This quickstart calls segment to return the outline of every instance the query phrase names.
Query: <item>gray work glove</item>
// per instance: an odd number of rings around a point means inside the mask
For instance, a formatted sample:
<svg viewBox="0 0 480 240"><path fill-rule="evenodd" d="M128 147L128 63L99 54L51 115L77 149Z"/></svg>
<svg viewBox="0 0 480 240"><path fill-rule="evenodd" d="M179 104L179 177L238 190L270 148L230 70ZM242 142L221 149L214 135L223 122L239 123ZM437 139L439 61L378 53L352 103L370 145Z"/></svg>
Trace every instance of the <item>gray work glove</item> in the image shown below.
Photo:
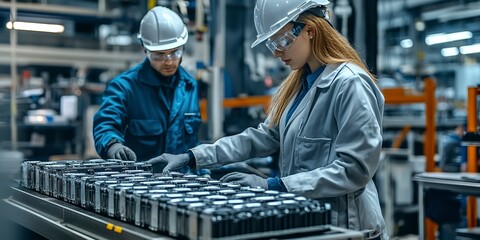
<svg viewBox="0 0 480 240"><path fill-rule="evenodd" d="M189 161L189 155L185 153L186 154L179 154L177 155L165 153L159 156L148 160L146 163L150 163L153 166L157 164L162 164L160 163L166 164L166 165L163 170L164 173L168 173L168 172L177 170L188 165Z"/></svg>
<svg viewBox="0 0 480 240"><path fill-rule="evenodd" d="M129 148L120 143L114 143L108 150L107 154L107 158L112 159L118 159L128 161L136 161L137 159L136 154Z"/></svg>
<svg viewBox="0 0 480 240"><path fill-rule="evenodd" d="M234 172L224 175L220 180L220 181L227 182L234 182L241 185L244 185L252 187L260 187L264 189L267 189L268 187L266 179L263 178L254 174L249 174L238 172Z"/></svg>

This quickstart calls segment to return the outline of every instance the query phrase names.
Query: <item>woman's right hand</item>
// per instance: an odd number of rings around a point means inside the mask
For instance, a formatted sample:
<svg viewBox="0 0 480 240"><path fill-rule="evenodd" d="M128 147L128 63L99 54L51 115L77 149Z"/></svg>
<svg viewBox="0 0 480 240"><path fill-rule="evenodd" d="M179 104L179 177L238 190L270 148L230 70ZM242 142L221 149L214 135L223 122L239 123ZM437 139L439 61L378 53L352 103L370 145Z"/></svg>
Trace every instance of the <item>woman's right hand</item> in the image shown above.
<svg viewBox="0 0 480 240"><path fill-rule="evenodd" d="M166 173L180 169L183 167L188 165L189 159L189 155L185 153L186 154L177 154L177 155L165 153L157 157L150 159L145 162L152 164L153 167L153 165L162 164L166 164L162 172Z"/></svg>

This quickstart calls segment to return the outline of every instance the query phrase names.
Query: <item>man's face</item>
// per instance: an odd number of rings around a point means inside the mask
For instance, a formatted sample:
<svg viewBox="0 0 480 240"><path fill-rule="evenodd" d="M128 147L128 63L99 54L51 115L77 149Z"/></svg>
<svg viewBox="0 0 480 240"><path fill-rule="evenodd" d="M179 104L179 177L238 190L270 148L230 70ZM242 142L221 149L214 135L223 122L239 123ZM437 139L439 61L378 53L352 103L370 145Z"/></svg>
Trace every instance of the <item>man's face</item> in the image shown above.
<svg viewBox="0 0 480 240"><path fill-rule="evenodd" d="M149 60L152 67L163 76L168 77L174 75L178 68L180 63L180 60L183 54L183 47L173 49L160 51L150 51L146 50L147 57Z"/></svg>

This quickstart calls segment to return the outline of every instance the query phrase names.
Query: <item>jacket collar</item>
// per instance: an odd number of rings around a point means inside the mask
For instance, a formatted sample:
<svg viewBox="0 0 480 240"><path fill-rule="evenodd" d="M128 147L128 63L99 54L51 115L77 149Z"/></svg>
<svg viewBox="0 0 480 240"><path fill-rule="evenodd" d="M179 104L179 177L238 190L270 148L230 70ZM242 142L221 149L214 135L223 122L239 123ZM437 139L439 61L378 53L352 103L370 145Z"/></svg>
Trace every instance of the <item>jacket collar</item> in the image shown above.
<svg viewBox="0 0 480 240"><path fill-rule="evenodd" d="M158 78L159 78L159 73L157 73L155 69L151 66L149 61L146 57L140 64L140 68L138 77L139 81L145 84L152 86L157 86L157 87L161 85L161 83ZM185 81L186 84L189 85L193 84L194 79L188 78L188 74L184 68L180 66L179 66L175 75L178 80L177 79L177 84L181 81Z"/></svg>
<svg viewBox="0 0 480 240"><path fill-rule="evenodd" d="M327 64L323 70L323 72L317 78L314 84L319 88L324 88L329 87L339 73L342 68L348 63L346 62L342 63L334 64ZM290 118L288 122L285 122L285 128L284 132L288 128L290 124L299 114L307 105L311 105L313 101L302 101L294 112ZM316 89L310 89L305 97L307 98L313 95L315 95ZM292 107L293 101L290 102L285 109L286 112ZM282 117L281 121L286 121L286 116L285 113ZM296 95L295 97L292 99L295 99Z"/></svg>
<svg viewBox="0 0 480 240"><path fill-rule="evenodd" d="M324 88L329 87L341 70L348 62L342 62L344 63L327 64L324 70L317 80L316 82L316 86L320 88Z"/></svg>

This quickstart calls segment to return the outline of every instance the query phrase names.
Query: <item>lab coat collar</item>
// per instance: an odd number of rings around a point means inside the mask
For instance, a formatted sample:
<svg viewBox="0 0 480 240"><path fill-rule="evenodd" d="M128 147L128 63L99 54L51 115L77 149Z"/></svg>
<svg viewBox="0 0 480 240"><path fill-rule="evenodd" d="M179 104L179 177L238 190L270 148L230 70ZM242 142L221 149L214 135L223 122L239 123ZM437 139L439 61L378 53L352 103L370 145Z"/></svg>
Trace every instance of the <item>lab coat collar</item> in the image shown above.
<svg viewBox="0 0 480 240"><path fill-rule="evenodd" d="M314 84L319 88L325 88L330 86L333 81L334 81L341 70L348 62L342 62L344 63L332 64L327 64L324 70L316 80ZM313 101L309 100L308 101L304 99L301 102L290 118L288 122L286 122L286 115L282 116L281 122L285 123L285 131L289 127L291 122L298 116L300 112L302 112L304 108L311 105ZM310 99L316 93L316 89L310 89L305 97ZM288 111L292 106L293 100L286 107L285 111ZM296 95L295 97L292 99L295 99Z"/></svg>
<svg viewBox="0 0 480 240"><path fill-rule="evenodd" d="M317 80L316 82L316 86L320 88L324 88L329 87L341 70L348 62L342 62L344 63L327 64L324 70Z"/></svg>

